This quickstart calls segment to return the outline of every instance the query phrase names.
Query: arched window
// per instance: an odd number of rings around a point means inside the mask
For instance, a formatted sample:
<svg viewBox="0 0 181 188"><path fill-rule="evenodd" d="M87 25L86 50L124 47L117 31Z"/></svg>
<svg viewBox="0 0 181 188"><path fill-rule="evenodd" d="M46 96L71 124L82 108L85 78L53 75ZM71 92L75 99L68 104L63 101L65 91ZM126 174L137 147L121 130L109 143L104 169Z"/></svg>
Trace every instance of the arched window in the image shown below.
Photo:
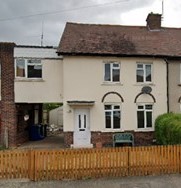
<svg viewBox="0 0 181 188"><path fill-rule="evenodd" d="M137 128L140 129L151 129L153 126L153 105L156 101L155 97L150 93L141 92L135 97L135 101L134 101L137 105Z"/></svg>
<svg viewBox="0 0 181 188"><path fill-rule="evenodd" d="M105 122L105 128L109 130L116 130L114 129L120 130L121 128L121 103L125 102L124 101L123 97L118 93L116 92L107 92L102 98L102 103L104 103Z"/></svg>

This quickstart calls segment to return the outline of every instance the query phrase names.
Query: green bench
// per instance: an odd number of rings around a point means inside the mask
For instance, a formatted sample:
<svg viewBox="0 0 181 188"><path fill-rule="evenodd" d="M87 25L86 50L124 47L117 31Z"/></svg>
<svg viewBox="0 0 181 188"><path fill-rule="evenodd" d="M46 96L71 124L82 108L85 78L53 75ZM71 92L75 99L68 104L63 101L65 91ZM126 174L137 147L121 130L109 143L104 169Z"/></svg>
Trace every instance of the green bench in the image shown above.
<svg viewBox="0 0 181 188"><path fill-rule="evenodd" d="M134 137L132 133L117 133L113 134L113 147L115 147L117 143L118 144L122 144L126 143L127 144L132 144L130 145L134 146Z"/></svg>

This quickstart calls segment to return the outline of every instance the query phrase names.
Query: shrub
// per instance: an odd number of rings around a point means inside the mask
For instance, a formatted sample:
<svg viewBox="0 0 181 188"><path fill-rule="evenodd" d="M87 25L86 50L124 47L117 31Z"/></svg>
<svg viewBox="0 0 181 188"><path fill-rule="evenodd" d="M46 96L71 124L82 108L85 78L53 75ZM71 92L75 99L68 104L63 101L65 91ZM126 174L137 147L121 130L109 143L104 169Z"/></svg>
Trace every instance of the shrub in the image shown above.
<svg viewBox="0 0 181 188"><path fill-rule="evenodd" d="M161 145L176 144L181 144L181 114L168 113L158 116L156 120L155 121L155 135L157 143Z"/></svg>

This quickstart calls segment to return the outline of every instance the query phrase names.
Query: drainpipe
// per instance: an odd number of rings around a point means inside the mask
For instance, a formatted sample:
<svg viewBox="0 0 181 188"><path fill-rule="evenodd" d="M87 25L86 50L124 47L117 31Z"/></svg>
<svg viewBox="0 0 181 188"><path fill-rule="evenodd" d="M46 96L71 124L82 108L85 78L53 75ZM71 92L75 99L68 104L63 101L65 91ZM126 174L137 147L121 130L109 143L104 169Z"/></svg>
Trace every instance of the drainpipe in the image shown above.
<svg viewBox="0 0 181 188"><path fill-rule="evenodd" d="M170 111L169 102L169 63L167 59L165 57L164 60L166 63L166 75L167 89L167 113L171 112Z"/></svg>

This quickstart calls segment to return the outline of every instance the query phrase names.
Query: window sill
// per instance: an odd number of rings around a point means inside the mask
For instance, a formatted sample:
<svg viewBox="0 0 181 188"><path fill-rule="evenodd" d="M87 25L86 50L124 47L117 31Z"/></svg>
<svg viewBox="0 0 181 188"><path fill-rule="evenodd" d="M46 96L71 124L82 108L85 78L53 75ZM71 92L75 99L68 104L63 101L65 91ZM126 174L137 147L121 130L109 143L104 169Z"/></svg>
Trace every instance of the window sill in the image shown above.
<svg viewBox="0 0 181 188"><path fill-rule="evenodd" d="M123 132L124 130L123 131L120 127L120 129L105 129L100 132L106 132L104 133L109 132L114 132L112 133L117 132Z"/></svg>
<svg viewBox="0 0 181 188"><path fill-rule="evenodd" d="M138 128L140 129L136 129L135 132L153 132L155 130L152 128Z"/></svg>
<svg viewBox="0 0 181 188"><path fill-rule="evenodd" d="M100 85L107 86L118 85L122 86L124 85L120 82L104 82Z"/></svg>
<svg viewBox="0 0 181 188"><path fill-rule="evenodd" d="M146 83L137 83L133 85L135 86L155 86L155 84L153 83L148 83L144 82Z"/></svg>
<svg viewBox="0 0 181 188"><path fill-rule="evenodd" d="M15 78L15 82L43 82L45 81L41 78Z"/></svg>

